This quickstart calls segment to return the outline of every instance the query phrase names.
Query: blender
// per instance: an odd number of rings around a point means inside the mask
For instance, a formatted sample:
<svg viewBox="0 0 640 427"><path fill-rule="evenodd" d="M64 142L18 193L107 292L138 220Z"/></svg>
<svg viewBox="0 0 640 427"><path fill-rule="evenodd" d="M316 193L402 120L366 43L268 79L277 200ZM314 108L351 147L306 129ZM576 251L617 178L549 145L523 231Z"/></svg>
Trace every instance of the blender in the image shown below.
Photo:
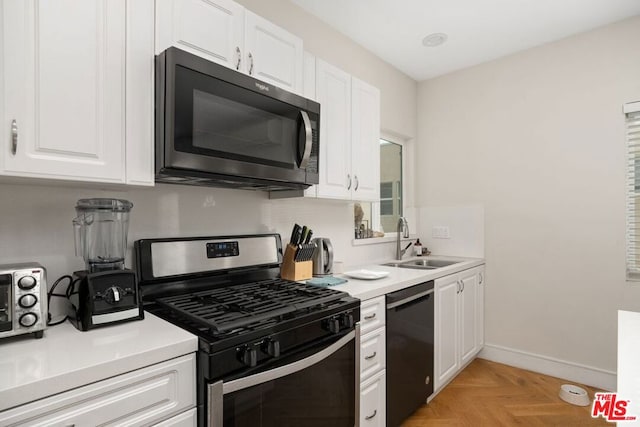
<svg viewBox="0 0 640 427"><path fill-rule="evenodd" d="M74 284L78 284L70 298L69 318L76 327L83 331L110 324L142 319L143 315L135 273L124 266L130 212L134 204L126 200L103 198L79 199L76 206L77 217L73 219L75 235L76 255L84 258L86 270L74 272Z"/></svg>

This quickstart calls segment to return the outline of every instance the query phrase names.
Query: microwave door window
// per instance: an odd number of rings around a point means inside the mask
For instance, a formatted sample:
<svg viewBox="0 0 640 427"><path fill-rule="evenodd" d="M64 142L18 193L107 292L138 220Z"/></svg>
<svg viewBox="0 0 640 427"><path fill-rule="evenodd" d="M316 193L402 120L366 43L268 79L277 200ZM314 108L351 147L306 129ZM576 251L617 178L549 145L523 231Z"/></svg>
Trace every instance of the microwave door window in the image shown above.
<svg viewBox="0 0 640 427"><path fill-rule="evenodd" d="M215 152L231 159L256 161L258 159L267 163L287 167L293 164L295 160L294 146L291 140L291 135L296 135L297 127L295 120L212 94L195 89L193 95L193 128L192 141L193 147Z"/></svg>
<svg viewBox="0 0 640 427"><path fill-rule="evenodd" d="M297 165L297 150L298 128L297 120L299 109L279 100L243 88L222 80L213 78L177 65L175 87L175 123L174 146L176 150L218 158L261 164L287 169L295 169Z"/></svg>

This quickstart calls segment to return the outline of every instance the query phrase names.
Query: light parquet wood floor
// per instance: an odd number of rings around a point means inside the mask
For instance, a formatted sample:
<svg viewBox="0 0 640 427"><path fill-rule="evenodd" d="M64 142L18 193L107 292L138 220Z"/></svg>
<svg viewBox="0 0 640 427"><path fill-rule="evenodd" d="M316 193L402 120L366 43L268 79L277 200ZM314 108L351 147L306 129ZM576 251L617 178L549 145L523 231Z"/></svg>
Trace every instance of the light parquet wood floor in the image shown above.
<svg viewBox="0 0 640 427"><path fill-rule="evenodd" d="M476 359L427 405L423 405L408 419L403 423L402 427L447 426L479 427L484 426L560 426L564 427L603 426L615 426L601 418L593 419L590 415L590 406L580 407L565 402L558 397L560 385L572 382L480 359ZM592 400L595 389L580 385L587 390Z"/></svg>

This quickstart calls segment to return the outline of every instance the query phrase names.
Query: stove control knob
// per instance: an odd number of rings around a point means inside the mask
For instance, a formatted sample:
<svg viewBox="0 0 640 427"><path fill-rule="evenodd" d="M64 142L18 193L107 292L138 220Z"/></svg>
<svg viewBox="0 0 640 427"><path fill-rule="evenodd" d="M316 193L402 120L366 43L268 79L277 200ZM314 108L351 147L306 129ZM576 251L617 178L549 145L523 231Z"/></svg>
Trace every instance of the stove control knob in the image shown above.
<svg viewBox="0 0 640 427"><path fill-rule="evenodd" d="M326 329L332 333L337 334L340 332L340 321L336 318L330 318L332 319L328 319Z"/></svg>
<svg viewBox="0 0 640 427"><path fill-rule="evenodd" d="M352 313L346 313L342 315L342 325L347 328L349 328L349 329L354 327L354 318Z"/></svg>
<svg viewBox="0 0 640 427"><path fill-rule="evenodd" d="M103 296L105 301L109 304L115 304L119 303L126 294L126 292L121 288L117 286L113 286L108 288L105 292Z"/></svg>
<svg viewBox="0 0 640 427"><path fill-rule="evenodd" d="M24 327L30 327L36 324L38 320L38 316L34 313L24 313L19 319L19 324Z"/></svg>
<svg viewBox="0 0 640 427"><path fill-rule="evenodd" d="M257 364L257 352L255 347L251 346L248 346L240 350L239 354L239 358L241 362L247 366L251 367L255 367Z"/></svg>
<svg viewBox="0 0 640 427"><path fill-rule="evenodd" d="M280 355L280 345L279 341L275 340L268 339L263 343L262 348L263 352L275 358L279 357Z"/></svg>
<svg viewBox="0 0 640 427"><path fill-rule="evenodd" d="M28 294L21 296L18 301L18 303L21 307L26 308L30 308L34 306L37 302L37 298L35 295L31 294Z"/></svg>
<svg viewBox="0 0 640 427"><path fill-rule="evenodd" d="M35 278L32 276L23 276L18 280L18 284L19 288L26 290L31 289L36 286L37 282Z"/></svg>

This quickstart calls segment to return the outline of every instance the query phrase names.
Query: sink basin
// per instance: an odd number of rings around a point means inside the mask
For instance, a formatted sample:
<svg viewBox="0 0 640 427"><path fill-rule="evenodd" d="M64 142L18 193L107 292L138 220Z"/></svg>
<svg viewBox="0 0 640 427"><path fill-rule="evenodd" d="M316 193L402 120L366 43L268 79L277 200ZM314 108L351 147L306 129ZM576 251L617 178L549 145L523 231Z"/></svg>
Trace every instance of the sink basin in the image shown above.
<svg viewBox="0 0 640 427"><path fill-rule="evenodd" d="M390 266L402 268L425 269L429 270L444 267L458 263L459 261L444 260L434 259L420 259L418 260L414 260L394 262L386 263L382 265L386 266Z"/></svg>

